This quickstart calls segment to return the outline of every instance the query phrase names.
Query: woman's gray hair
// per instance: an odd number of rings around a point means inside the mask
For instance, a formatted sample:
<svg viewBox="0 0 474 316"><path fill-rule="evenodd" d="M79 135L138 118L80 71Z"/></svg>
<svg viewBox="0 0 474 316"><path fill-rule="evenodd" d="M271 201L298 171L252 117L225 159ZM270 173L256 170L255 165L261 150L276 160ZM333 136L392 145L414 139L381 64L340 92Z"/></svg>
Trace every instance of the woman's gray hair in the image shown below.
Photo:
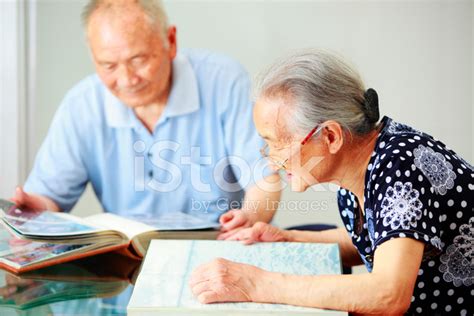
<svg viewBox="0 0 474 316"><path fill-rule="evenodd" d="M142 9L148 18L151 25L158 27L158 31L160 31L162 36L166 39L166 35L169 25L168 18L161 0L135 0L134 2ZM81 16L83 25L87 27L91 16L97 9L101 7L108 8L122 4L121 2L114 0L90 0L83 10Z"/></svg>
<svg viewBox="0 0 474 316"><path fill-rule="evenodd" d="M286 131L291 131L303 135L308 133L318 124L328 120L333 120L339 123L349 134L363 135L374 129L379 118L378 105L378 99L374 90L370 89L366 92L364 85L357 71L341 58L334 54L319 50L311 49L302 51L280 59L260 75L256 85L254 94L256 98L282 98L289 107L289 112L285 117Z"/></svg>

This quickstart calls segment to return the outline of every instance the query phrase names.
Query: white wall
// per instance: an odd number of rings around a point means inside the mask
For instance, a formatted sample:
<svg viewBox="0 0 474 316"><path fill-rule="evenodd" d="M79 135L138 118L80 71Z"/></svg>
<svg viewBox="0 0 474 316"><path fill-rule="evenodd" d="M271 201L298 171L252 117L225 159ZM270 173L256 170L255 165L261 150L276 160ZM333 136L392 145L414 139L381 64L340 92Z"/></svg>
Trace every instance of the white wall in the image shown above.
<svg viewBox="0 0 474 316"><path fill-rule="evenodd" d="M0 197L9 197L13 194L14 187L18 185L25 176L27 150L25 133L20 132L25 130L25 114L26 88L25 71L24 67L26 58L25 49L25 34L26 24L24 20L26 12L22 3L10 1L0 1L0 42L3 46L0 50L0 168Z"/></svg>
<svg viewBox="0 0 474 316"><path fill-rule="evenodd" d="M172 24L177 24L179 45L183 47L198 47L219 51L237 58L254 75L266 64L291 49L318 47L335 50L347 56L359 69L368 85L378 91L381 102L381 113L425 131L442 140L468 160L473 161L473 43L473 5L471 1L245 1L173 1L165 1ZM36 114L37 121L33 152L37 150L46 132L53 114L65 92L77 81L93 70L84 41L79 20L80 10L85 1L53 1L39 0L38 5L37 32L38 42ZM316 221L339 223L333 192L308 192L301 194L285 192L284 199L317 200L328 202L328 210L315 212L280 211L276 218L277 224L286 225ZM78 213L84 214L101 209L89 192L76 208Z"/></svg>

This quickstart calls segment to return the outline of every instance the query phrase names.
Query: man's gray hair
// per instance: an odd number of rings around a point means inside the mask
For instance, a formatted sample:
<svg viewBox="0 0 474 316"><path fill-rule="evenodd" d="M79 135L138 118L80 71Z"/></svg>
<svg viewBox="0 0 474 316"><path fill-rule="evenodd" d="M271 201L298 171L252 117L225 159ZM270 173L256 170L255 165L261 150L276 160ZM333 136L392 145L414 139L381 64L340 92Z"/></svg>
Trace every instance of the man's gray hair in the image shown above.
<svg viewBox="0 0 474 316"><path fill-rule="evenodd" d="M290 109L285 117L286 131L303 135L307 134L318 124L328 120L333 120L339 123L349 134L363 135L374 129L379 118L378 106L367 106L365 95L365 87L357 71L341 58L333 54L321 50L309 49L290 55L279 60L260 75L256 85L254 94L256 98L282 98Z"/></svg>
<svg viewBox="0 0 474 316"><path fill-rule="evenodd" d="M166 39L166 35L169 25L168 18L161 0L135 0L134 2L143 10L152 25L157 26L159 31L163 33L162 34ZM84 26L87 27L91 16L95 11L97 9L101 7L108 8L122 4L118 1L110 0L90 0L83 10L81 15L82 21Z"/></svg>

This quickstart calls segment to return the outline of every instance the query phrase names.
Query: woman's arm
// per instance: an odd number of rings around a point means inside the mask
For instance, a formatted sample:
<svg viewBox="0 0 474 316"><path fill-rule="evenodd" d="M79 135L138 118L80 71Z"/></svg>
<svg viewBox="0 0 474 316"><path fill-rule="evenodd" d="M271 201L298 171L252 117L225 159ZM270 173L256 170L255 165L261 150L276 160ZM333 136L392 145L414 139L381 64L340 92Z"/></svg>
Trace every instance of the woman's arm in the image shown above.
<svg viewBox="0 0 474 316"><path fill-rule="evenodd" d="M356 313L395 314L402 314L408 309L416 280L424 249L424 243L412 239L404 238L398 238L384 243L375 251L374 266L372 273L354 275L332 276L301 276L272 273L271 277L265 279L269 283L267 290L258 292L262 297L257 297L257 301L279 302L287 304L344 310Z"/></svg>
<svg viewBox="0 0 474 316"><path fill-rule="evenodd" d="M294 305L347 311L355 313L388 314L403 314L409 307L424 249L424 243L408 238L398 238L386 242L379 246L375 253L373 273L354 275L298 276L265 271L253 266L232 262L220 259L198 268L193 274L190 280L190 284L193 292L201 302L205 303L229 301L249 301L271 303L281 303Z"/></svg>

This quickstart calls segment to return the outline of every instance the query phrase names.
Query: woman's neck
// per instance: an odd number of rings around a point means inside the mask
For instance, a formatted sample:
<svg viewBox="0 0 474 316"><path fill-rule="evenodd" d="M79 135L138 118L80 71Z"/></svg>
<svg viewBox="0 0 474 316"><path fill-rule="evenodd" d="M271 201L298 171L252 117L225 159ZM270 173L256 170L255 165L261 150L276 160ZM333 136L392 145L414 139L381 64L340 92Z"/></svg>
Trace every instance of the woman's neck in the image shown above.
<svg viewBox="0 0 474 316"><path fill-rule="evenodd" d="M339 179L341 187L345 188L355 194L358 199L360 207L363 210L365 184L365 176L368 165L377 140L379 129L377 129L362 137L358 138L349 145L343 155L343 160L340 165L342 170L339 174L341 175Z"/></svg>

